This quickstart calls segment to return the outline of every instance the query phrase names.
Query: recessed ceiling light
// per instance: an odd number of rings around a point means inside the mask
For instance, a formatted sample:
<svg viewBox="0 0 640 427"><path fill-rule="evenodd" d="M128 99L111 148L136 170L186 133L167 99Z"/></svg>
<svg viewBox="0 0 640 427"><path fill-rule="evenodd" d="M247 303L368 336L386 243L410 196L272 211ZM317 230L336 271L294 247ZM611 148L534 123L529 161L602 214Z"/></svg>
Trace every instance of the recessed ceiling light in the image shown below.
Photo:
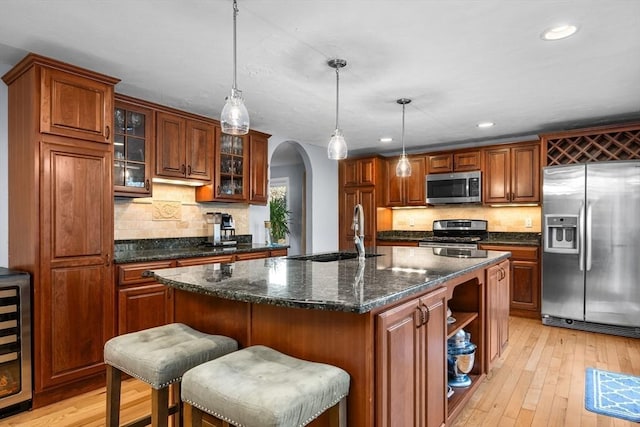
<svg viewBox="0 0 640 427"><path fill-rule="evenodd" d="M393 141L393 138L389 137L381 137L379 140L379 142L384 143L388 143Z"/></svg>
<svg viewBox="0 0 640 427"><path fill-rule="evenodd" d="M496 124L493 122L481 122L477 124L478 129L479 128L487 128L492 127Z"/></svg>
<svg viewBox="0 0 640 427"><path fill-rule="evenodd" d="M577 27L573 25L567 25L562 25L549 28L544 31L541 36L542 40L551 41L558 40L566 38L572 35L577 31Z"/></svg>

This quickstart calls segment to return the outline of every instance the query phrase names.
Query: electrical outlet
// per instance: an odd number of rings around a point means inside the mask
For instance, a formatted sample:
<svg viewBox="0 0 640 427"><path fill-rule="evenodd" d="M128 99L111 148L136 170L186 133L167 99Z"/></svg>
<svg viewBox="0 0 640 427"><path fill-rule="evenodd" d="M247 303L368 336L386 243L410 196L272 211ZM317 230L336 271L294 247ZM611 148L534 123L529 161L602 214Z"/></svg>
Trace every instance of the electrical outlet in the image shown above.
<svg viewBox="0 0 640 427"><path fill-rule="evenodd" d="M410 217L409 220L409 225L410 227L414 227L415 226L415 222L414 218Z"/></svg>
<svg viewBox="0 0 640 427"><path fill-rule="evenodd" d="M532 228L532 219L530 218L525 218L525 228Z"/></svg>

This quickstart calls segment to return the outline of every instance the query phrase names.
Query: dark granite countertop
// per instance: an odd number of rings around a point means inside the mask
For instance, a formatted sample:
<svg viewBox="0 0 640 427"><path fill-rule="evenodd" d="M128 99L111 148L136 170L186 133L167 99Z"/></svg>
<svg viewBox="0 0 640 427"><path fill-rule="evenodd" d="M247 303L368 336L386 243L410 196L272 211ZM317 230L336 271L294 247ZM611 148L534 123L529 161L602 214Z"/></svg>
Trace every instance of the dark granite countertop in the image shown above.
<svg viewBox="0 0 640 427"><path fill-rule="evenodd" d="M181 290L210 295L226 299L291 307L360 313L364 313L414 294L441 286L449 280L508 258L510 252L486 251L487 258L462 258L437 256L431 248L399 247L377 247L376 252L382 256L367 258L363 265L356 259L327 262L302 261L284 257L246 261L224 264L212 264L156 270L148 273L161 283Z"/></svg>
<svg viewBox="0 0 640 427"><path fill-rule="evenodd" d="M481 244L523 246L540 246L541 237L540 233L532 232L489 232L488 238L479 242ZM431 231L407 231L394 230L390 231L383 231L377 232L376 239L382 241L419 241L425 238L434 236Z"/></svg>
<svg viewBox="0 0 640 427"><path fill-rule="evenodd" d="M239 253L260 252L285 248L289 246L251 243L251 239L239 238L237 246L225 247L206 246L207 238L174 238L172 239L148 239L115 241L114 263L118 264L138 262L145 262L200 257L234 254Z"/></svg>

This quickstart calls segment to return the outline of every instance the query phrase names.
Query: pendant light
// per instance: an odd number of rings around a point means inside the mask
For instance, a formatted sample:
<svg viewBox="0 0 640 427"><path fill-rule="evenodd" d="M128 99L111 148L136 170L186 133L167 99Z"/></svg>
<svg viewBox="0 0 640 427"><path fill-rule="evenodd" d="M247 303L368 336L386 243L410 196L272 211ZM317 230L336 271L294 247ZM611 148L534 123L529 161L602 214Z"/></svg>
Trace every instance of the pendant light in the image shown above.
<svg viewBox="0 0 640 427"><path fill-rule="evenodd" d="M248 133L249 129L249 115L244 103L241 91L237 89L237 84L236 77L237 73L236 68L236 20L238 12L237 1L235 0L233 2L233 84L230 96L225 99L226 102L220 117L221 129L223 133L233 135L244 135Z"/></svg>
<svg viewBox="0 0 640 427"><path fill-rule="evenodd" d="M346 159L347 155L347 146L342 131L339 127L339 69L347 65L346 60L340 59L332 59L328 61L328 65L336 70L336 121L335 130L331 137L328 146L328 158L334 160Z"/></svg>
<svg viewBox="0 0 640 427"><path fill-rule="evenodd" d="M405 126L405 105L411 102L412 99L402 98L397 100L397 103L402 105L402 132L401 136L402 146L402 154L397 164L396 169L396 176L401 177L407 177L411 176L411 165L406 155L405 150L404 140Z"/></svg>

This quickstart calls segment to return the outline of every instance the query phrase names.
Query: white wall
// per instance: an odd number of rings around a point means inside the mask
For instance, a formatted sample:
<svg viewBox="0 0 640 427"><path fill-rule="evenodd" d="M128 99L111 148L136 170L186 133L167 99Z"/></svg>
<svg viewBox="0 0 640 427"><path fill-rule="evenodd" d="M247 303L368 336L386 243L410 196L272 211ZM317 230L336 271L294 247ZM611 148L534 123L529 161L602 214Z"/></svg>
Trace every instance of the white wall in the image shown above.
<svg viewBox="0 0 640 427"><path fill-rule="evenodd" d="M4 82L0 82L0 266L8 266L8 171L8 89ZM0 75L4 75L12 67L0 64Z"/></svg>
<svg viewBox="0 0 640 427"><path fill-rule="evenodd" d="M307 245L306 252L313 252L334 251L338 249L338 166L336 161L327 159L326 148L298 142L305 152L302 156L307 172L307 210L311 209L311 219L307 224ZM253 235L254 241L262 241L264 237L264 222L269 216L268 206L250 206L249 218L250 224L250 231ZM281 143L292 140L273 135L269 140L269 149L268 158L271 159L274 151Z"/></svg>

